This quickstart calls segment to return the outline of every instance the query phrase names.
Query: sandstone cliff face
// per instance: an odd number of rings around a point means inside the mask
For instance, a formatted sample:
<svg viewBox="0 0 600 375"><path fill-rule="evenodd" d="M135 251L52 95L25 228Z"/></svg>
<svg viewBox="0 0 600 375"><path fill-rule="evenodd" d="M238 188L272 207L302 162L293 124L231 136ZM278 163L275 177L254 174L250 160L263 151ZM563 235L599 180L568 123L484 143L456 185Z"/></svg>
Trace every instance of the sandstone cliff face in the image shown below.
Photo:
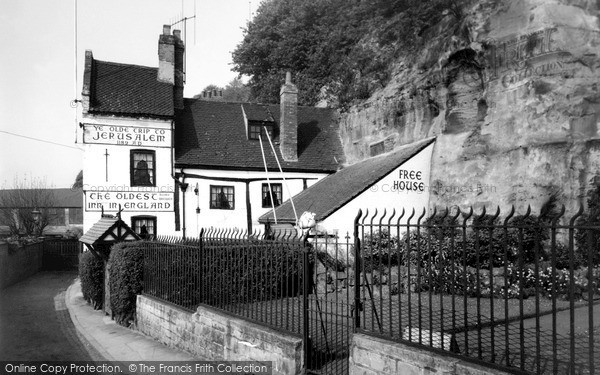
<svg viewBox="0 0 600 375"><path fill-rule="evenodd" d="M428 30L429 41L419 57L399 61L393 81L365 102L352 108L343 115L341 134L348 162L352 163L378 153L431 136L437 136L432 162L430 206L499 206L504 210L514 204L522 213L530 203L535 214L552 193L572 212L583 202L593 178L600 173L600 134L599 130L600 88L600 37L599 2L579 0L487 0L469 4L460 17L450 13L434 30Z"/></svg>

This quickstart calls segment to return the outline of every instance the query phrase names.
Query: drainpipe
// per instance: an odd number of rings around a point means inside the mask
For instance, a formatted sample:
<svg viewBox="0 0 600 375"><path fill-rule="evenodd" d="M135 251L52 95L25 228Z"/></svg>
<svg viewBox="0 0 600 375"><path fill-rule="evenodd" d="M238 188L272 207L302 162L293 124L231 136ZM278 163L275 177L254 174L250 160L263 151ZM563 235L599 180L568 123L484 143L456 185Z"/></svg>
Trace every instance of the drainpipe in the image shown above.
<svg viewBox="0 0 600 375"><path fill-rule="evenodd" d="M182 224L182 233L183 239L186 239L186 210L185 193L187 189L189 184L185 182L185 174L182 169L178 179L177 180L180 188L182 192L182 219L183 217Z"/></svg>

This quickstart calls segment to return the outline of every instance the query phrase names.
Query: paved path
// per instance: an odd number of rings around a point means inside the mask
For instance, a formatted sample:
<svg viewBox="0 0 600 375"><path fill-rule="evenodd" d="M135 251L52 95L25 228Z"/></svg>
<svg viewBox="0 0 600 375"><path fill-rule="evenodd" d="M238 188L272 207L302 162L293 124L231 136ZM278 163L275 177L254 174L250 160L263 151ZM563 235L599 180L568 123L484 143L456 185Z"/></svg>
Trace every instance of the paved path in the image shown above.
<svg viewBox="0 0 600 375"><path fill-rule="evenodd" d="M166 346L134 330L118 325L101 311L93 309L83 298L79 280L76 280L68 289L66 293L66 302L73 323L78 333L83 337L83 341L90 344L103 358L109 361L194 361L198 359L187 353Z"/></svg>
<svg viewBox="0 0 600 375"><path fill-rule="evenodd" d="M101 360L94 348L88 344L81 341L79 335L71 321L65 302L65 292L77 276L76 271L64 271L60 272L40 272L25 280L0 291L0 360L9 361L22 361L26 360L37 361L78 361Z"/></svg>
<svg viewBox="0 0 600 375"><path fill-rule="evenodd" d="M100 311L94 310L83 299L76 271L63 271L61 272L41 272L21 282L0 291L0 361L173 361L193 361L198 359L187 353L167 347L154 340L135 331L118 325Z"/></svg>

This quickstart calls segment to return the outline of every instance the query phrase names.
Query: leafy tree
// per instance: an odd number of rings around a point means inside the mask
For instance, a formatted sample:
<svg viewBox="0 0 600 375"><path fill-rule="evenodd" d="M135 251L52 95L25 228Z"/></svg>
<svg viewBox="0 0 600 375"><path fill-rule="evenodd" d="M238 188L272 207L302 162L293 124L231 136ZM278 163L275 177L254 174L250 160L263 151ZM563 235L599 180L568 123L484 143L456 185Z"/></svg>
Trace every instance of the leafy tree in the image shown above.
<svg viewBox="0 0 600 375"><path fill-rule="evenodd" d="M234 71L251 77L248 84L251 88L253 98L259 101L275 103L279 101L279 90L287 71L293 72L295 82L299 89L299 105L313 105L321 99L337 102L343 107L354 100L368 97L374 89L385 85L391 77L394 61L399 55L414 56L424 39L433 37L425 32L445 17L461 21L462 0L269 0L261 3L256 16L246 29L244 38L233 53ZM448 38L459 32L460 22L451 22Z"/></svg>
<svg viewBox="0 0 600 375"><path fill-rule="evenodd" d="M223 90L223 100L230 102L248 102L250 99L250 88L244 84L240 78L235 78L227 84Z"/></svg>
<svg viewBox="0 0 600 375"><path fill-rule="evenodd" d="M80 170L76 177L76 178L72 186L72 189L82 189L83 187L83 172L84 171Z"/></svg>

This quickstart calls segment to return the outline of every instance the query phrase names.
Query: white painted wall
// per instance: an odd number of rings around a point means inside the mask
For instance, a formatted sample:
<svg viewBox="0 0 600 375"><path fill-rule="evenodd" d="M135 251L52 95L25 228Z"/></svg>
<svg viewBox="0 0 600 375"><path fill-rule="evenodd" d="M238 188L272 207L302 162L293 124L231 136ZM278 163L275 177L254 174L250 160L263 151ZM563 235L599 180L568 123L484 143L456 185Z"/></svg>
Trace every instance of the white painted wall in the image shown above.
<svg viewBox="0 0 600 375"><path fill-rule="evenodd" d="M223 178L254 179L260 179L249 183L250 192L251 214L253 226L253 230L261 230L264 226L258 223L258 218L271 208L262 208L262 184L267 182L265 172L211 170L207 169L191 169L185 168L184 172L186 176L185 182L190 183L185 195L186 237L197 237L201 228L237 228L247 230L246 186L245 182L228 181ZM234 210L210 209L210 185L234 186L235 206ZM307 179L308 188L321 179L328 175L324 173L312 173L284 172L291 195L293 196L303 191L303 178ZM290 196L279 172L270 172L269 177L272 183L282 183L283 201L288 200ZM181 194L179 199L182 216L183 214L183 200ZM209 179L191 177L194 175L209 177ZM198 196L193 192L197 184L198 188ZM195 212L199 206L200 213ZM182 235L178 232L172 234Z"/></svg>
<svg viewBox="0 0 600 375"><path fill-rule="evenodd" d="M83 188L84 194L84 232L100 219L101 213L95 203L105 202L104 207L105 213L115 214L119 208L111 207L112 203L132 206L123 210L122 217L126 223L131 224L131 216L148 215L157 217L158 233L174 233L175 228L174 203L174 193L175 185L172 177L172 121L161 120L109 117L85 115L83 121L84 127L83 136L84 160L83 164L84 184ZM154 187L130 187L130 153L132 149L154 150L156 167L155 173L156 183ZM147 134L146 141L141 141L142 145L131 144L123 145L114 145L117 134L131 134L134 140L136 134ZM115 133L115 138L109 139L98 137L94 130L94 125L103 127L102 133L105 138L107 133ZM151 207L154 202L159 202L163 208L158 212ZM165 138L149 137L154 134L160 134ZM108 164L108 180L106 176L106 168ZM95 142L105 142L108 144L100 144ZM108 151L109 157L104 156ZM119 127L127 128L118 130Z"/></svg>
<svg viewBox="0 0 600 375"><path fill-rule="evenodd" d="M332 233L337 231L340 238L345 238L347 232L353 239L353 230L354 220L360 208L364 213L368 208L371 217L376 208L379 212L377 219L381 217L382 210L387 209L388 218L395 207L397 219L403 208L408 212L400 222L405 223L413 208L420 214L424 208L428 211L429 195L429 188L431 160L434 144L432 144L410 159L348 203L336 211L317 225ZM424 191L412 191L395 188L395 183L399 183L399 187L408 183L415 184L418 188L421 183ZM404 174L399 171L413 171L412 179ZM414 218L410 222L417 222Z"/></svg>

